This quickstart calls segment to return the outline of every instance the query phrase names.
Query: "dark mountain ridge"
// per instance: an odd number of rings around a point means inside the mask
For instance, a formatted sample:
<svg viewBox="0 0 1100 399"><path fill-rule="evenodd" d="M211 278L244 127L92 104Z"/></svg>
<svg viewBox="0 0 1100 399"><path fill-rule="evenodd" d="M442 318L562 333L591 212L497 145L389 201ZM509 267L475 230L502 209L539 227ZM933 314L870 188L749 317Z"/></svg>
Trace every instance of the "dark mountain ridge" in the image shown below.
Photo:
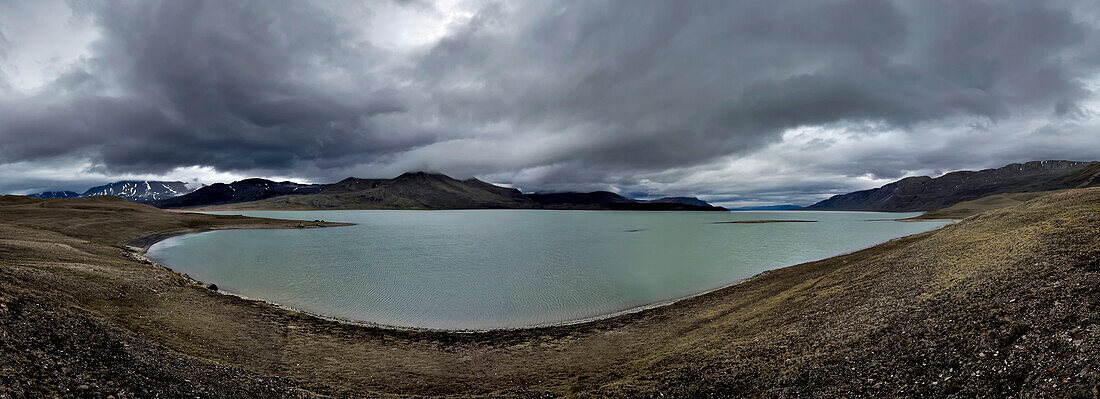
<svg viewBox="0 0 1100 399"><path fill-rule="evenodd" d="M713 206L713 205L696 197L664 197L659 199L651 200L639 201L637 202L656 203L677 203L705 207L709 207Z"/></svg>
<svg viewBox="0 0 1100 399"><path fill-rule="evenodd" d="M800 210L805 208L797 205L790 204L784 204L780 205L752 206L729 208L732 211L781 211Z"/></svg>
<svg viewBox="0 0 1100 399"><path fill-rule="evenodd" d="M172 198L151 202L151 205L162 208L174 208L193 207L255 201L283 195L311 193L321 190L322 185L301 184L288 181L279 182L258 178L250 178L226 184L218 183L203 187L188 194Z"/></svg>
<svg viewBox="0 0 1100 399"><path fill-rule="evenodd" d="M295 193L246 202L227 203L219 208L246 209L493 209L497 208L512 209L537 208L538 204L529 199L516 189L496 186L476 179L458 180L445 175L425 172L404 173L394 179L370 179L348 178L336 183L318 186L315 191L308 193Z"/></svg>
<svg viewBox="0 0 1100 399"><path fill-rule="evenodd" d="M163 208L244 209L540 209L645 210L725 210L724 208L680 202L698 199L679 198L658 202L638 202L607 191L584 193L525 194L516 189L494 185L474 178L459 180L439 173L409 172L391 179L365 179L350 177L335 183L322 185L303 185L290 182L274 182L262 179L249 179L227 184L213 184L181 197L156 202L152 204Z"/></svg>
<svg viewBox="0 0 1100 399"><path fill-rule="evenodd" d="M526 196L548 209L606 210L689 211L726 211L725 208L712 206L698 199L682 197L675 198L671 197L653 201L635 201L614 193L602 191L585 193L568 192L564 193L542 193L528 194ZM706 205L693 204L691 200L700 202Z"/></svg>
<svg viewBox="0 0 1100 399"><path fill-rule="evenodd" d="M597 191L584 193L574 192L552 193L539 193L527 194L528 198L545 205L550 204L573 204L577 205L582 204L622 204L633 203L634 201L620 195L606 191Z"/></svg>
<svg viewBox="0 0 1100 399"><path fill-rule="evenodd" d="M804 208L810 210L900 211L926 211L944 208L960 202L973 200L995 194L1043 191L1094 186L1100 185L1100 162L1084 162L1053 160L1011 164L1000 168L975 171L962 171L952 172L936 178L925 176L905 178L878 188L837 195Z"/></svg>

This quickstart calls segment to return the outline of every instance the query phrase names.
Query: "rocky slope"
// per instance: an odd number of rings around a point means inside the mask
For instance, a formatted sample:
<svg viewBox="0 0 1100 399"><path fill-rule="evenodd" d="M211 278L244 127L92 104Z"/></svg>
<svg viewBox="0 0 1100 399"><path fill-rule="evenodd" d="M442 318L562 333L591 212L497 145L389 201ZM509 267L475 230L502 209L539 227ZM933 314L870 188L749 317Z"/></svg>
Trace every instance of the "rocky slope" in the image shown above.
<svg viewBox="0 0 1100 399"><path fill-rule="evenodd" d="M904 211L924 211L944 208L960 202L973 200L996 194L1046 191L1073 188L1088 187L1100 185L1100 162L1046 161L1034 161L1021 164L1011 164L1000 168L977 171L964 171L952 172L936 178L926 176L910 177L873 189L835 196L804 208L810 210Z"/></svg>

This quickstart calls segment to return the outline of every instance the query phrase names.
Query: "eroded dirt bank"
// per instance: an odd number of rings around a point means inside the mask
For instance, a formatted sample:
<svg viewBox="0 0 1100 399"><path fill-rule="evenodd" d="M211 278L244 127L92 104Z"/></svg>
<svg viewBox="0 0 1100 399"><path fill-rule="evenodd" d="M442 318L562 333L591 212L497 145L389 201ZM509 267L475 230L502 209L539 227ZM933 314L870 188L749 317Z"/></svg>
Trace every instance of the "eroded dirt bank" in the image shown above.
<svg viewBox="0 0 1100 399"><path fill-rule="evenodd" d="M206 290L169 271L128 257L125 243L157 232L242 227L288 228L286 221L166 212L110 198L43 200L0 196L0 396L165 396L244 397L458 395L547 396L807 396L979 395L996 397L1042 395L1094 397L1100 383L1100 189L1062 192L971 218L934 231L898 239L858 252L772 271L744 283L669 306L580 325L469 334L388 330L337 323Z"/></svg>

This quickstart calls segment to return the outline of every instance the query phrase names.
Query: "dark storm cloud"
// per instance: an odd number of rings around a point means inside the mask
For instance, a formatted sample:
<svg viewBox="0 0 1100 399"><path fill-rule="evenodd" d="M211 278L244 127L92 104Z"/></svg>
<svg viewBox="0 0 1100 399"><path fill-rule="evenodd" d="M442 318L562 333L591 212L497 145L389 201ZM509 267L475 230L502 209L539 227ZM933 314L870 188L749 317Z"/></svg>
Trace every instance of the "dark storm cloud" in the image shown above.
<svg viewBox="0 0 1100 399"><path fill-rule="evenodd" d="M1096 115L1086 106L1098 62L1097 20L1087 3L942 1L938 2L840 1L778 3L727 1L535 2L485 3L467 20L430 44L393 49L362 33L368 21L348 18L345 11L403 7L426 13L440 13L430 2L346 4L341 3L168 1L79 3L75 13L93 22L101 32L88 57L35 93L0 90L0 164L58 157L87 157L110 172L162 172L179 166L204 165L224 171L266 171L332 180L347 174L387 176L413 167L489 177L533 190L616 188L644 192L664 189L709 194L719 198L808 198L814 194L860 186L851 177L868 175L875 179L1028 159L1019 146L993 146L977 162L956 145L1005 135L989 131L1012 128L1017 143L1044 142L1042 157L1100 156L1061 139L1041 140L1039 131L1064 131L1065 125L1035 129L1036 121L1070 119L1087 128ZM738 182L688 179L739 158L767 157L789 129L821 126L870 140L888 130L915 148L842 147L822 139L804 152L825 151L844 161L781 161L822 174L796 183L803 186L707 187Z"/></svg>
<svg viewBox="0 0 1100 399"><path fill-rule="evenodd" d="M368 44L355 42L325 13L298 2L255 2L251 3L172 1L164 2L106 2L81 8L101 29L102 38L94 45L95 58L63 75L35 95L7 101L4 117L2 160L15 161L87 151L110 169L122 171L161 171L185 165L210 165L222 169L289 168L300 162L382 152L419 143L421 139L376 131L371 124L372 117L405 109L399 94L361 74L377 54Z"/></svg>
<svg viewBox="0 0 1100 399"><path fill-rule="evenodd" d="M956 116L976 116L995 120L1017 112L1066 113L1087 94L1079 80L1096 72L1093 64L1080 65L1095 57L1094 27L1077 22L1070 12L1034 4L945 2L917 5L870 1L763 4L723 2L633 2L621 8L605 4L536 5L529 20L494 13L439 45L423 61L424 72L445 104L443 115L472 117L475 121L508 121L518 130L539 130L551 135L584 125L584 146L562 149L547 159L553 162L572 161L618 170L654 170L700 162L718 156L749 151L775 139L785 128L869 120L903 128Z"/></svg>

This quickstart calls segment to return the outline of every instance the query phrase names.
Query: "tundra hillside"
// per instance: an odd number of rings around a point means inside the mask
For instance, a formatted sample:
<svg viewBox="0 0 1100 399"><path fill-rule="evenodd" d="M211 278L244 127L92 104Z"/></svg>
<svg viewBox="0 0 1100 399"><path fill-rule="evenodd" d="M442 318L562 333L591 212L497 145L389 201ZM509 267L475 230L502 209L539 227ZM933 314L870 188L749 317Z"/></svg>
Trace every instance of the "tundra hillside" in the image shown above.
<svg viewBox="0 0 1100 399"><path fill-rule="evenodd" d="M1017 195L1021 193L1029 193L1091 187L1100 185L1100 162L1082 162L1054 160L1010 164L999 168L976 171L955 171L936 178L925 176L905 178L878 188L837 195L809 206L804 209L813 210L905 211L927 211L943 209L964 202L1002 194Z"/></svg>
<svg viewBox="0 0 1100 399"><path fill-rule="evenodd" d="M1100 230L1100 189L1073 189L978 215L933 231L897 239L861 251L767 272L732 286L663 307L584 324L533 329L463 333L391 329L341 323L214 292L147 261L126 245L143 246L157 233L244 226L285 228L284 222L167 212L120 200L0 198L0 396L148 396L261 397L459 395L513 396L698 397L753 396L881 396L1095 397L1100 383Z"/></svg>

